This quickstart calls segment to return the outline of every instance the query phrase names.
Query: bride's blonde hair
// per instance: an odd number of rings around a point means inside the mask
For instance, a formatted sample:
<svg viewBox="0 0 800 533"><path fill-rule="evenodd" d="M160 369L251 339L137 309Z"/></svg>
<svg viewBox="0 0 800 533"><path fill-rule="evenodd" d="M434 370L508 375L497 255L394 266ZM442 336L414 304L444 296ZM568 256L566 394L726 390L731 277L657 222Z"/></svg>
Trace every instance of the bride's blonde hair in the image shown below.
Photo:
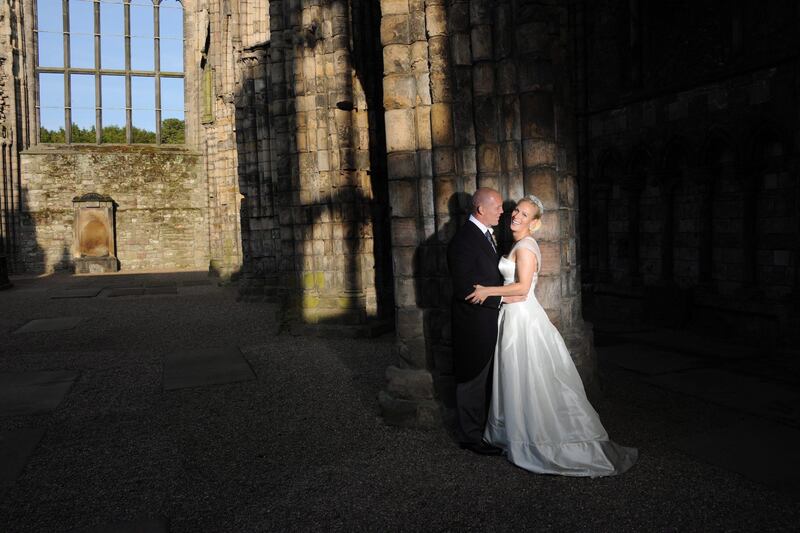
<svg viewBox="0 0 800 533"><path fill-rule="evenodd" d="M544 210L543 204L541 200L534 195L526 195L518 201L518 204L524 201L529 203L536 207L536 213L532 216L533 220L532 224L529 228L530 234L537 230L541 227L541 220Z"/></svg>

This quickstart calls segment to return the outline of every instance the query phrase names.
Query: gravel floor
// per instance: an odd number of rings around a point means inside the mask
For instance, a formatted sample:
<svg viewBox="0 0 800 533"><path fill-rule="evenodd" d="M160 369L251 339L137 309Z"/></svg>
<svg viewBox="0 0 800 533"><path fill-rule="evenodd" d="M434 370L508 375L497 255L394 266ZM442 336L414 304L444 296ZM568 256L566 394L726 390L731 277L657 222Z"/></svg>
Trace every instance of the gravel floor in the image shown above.
<svg viewBox="0 0 800 533"><path fill-rule="evenodd" d="M422 431L386 427L378 416L376 399L386 366L392 363L392 335L372 340L312 339L278 334L275 306L236 302L236 288L189 284L201 279L195 274L125 277L129 283L176 283L178 295L107 297L107 290L90 299L50 299L67 286L120 283L120 277L16 279L16 288L0 293L0 371L73 370L81 375L55 413L0 418L0 431L42 427L46 432L15 484L2 489L0 531L88 531L114 523L163 516L172 532L231 532L307 530L388 531L765 531L796 530L800 522L797 495L776 492L736 474L700 462L672 447L673 439L723 424L743 415L654 388L632 374L612 368L603 369L604 397L594 403L614 441L640 448L640 462L628 473L617 478L581 479L529 474L499 457L481 457L458 449L445 430ZM253 381L170 391L161 390L163 356L175 349L239 346L258 378ZM74 330L25 334L12 333L32 318L79 316L86 319Z"/></svg>

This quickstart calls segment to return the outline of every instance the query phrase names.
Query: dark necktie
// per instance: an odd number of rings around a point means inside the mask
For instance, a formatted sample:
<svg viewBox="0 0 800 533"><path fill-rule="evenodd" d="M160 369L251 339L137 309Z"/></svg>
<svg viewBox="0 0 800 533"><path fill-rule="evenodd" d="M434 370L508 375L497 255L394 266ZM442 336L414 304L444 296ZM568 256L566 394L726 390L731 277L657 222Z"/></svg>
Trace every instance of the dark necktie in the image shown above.
<svg viewBox="0 0 800 533"><path fill-rule="evenodd" d="M497 253L497 251L492 237L492 233L487 229L485 233L485 235L487 239L491 245L495 253Z"/></svg>

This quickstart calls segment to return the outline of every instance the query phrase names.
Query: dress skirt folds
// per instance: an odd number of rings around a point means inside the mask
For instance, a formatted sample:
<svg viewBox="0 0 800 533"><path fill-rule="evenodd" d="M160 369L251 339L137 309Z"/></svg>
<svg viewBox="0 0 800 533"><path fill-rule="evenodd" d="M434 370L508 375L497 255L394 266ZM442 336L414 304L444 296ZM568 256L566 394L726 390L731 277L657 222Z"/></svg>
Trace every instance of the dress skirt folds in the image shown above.
<svg viewBox="0 0 800 533"><path fill-rule="evenodd" d="M597 413L587 399L583 384L561 335L549 319L533 293L536 275L526 302L504 305L499 318L498 340L495 354L491 406L484 436L487 441L505 450L508 460L520 467L536 473L596 477L620 474L629 469L637 460L638 452L635 448L622 447L610 441ZM511 260L502 257L499 264L507 285L514 281L516 264ZM538 246L533 239L524 238L516 246L530 247L540 259Z"/></svg>

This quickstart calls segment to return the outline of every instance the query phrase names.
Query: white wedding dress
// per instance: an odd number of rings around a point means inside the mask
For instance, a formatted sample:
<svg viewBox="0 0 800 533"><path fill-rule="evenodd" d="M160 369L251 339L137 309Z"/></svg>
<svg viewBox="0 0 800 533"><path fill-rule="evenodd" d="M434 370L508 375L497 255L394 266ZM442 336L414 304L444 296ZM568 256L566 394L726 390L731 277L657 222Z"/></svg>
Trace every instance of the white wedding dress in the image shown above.
<svg viewBox="0 0 800 533"><path fill-rule="evenodd" d="M596 412L587 399L581 379L561 336L533 294L542 260L539 246L533 238L525 237L516 243L508 258L501 258L499 268L506 284L515 282L515 254L521 247L530 250L537 256L537 268L526 301L503 305L499 317L498 339L495 353L491 404L484 437L488 442L503 449L509 461L522 468L538 473L593 477L615 475L626 471L637 461L637 449L619 446L610 440Z"/></svg>

